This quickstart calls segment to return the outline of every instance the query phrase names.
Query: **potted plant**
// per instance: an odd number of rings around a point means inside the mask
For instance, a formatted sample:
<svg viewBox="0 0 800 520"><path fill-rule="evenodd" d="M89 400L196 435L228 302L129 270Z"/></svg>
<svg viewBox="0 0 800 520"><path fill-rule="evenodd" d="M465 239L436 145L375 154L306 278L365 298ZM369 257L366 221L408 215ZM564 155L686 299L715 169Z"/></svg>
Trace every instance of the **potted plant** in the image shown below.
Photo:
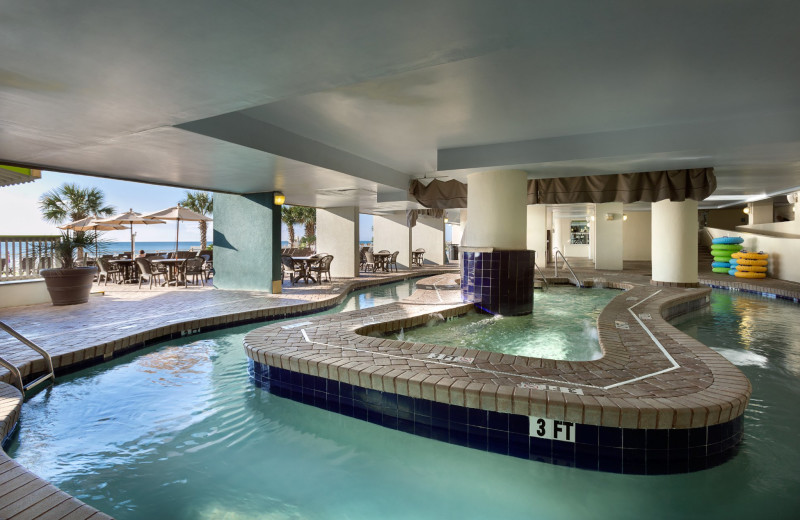
<svg viewBox="0 0 800 520"><path fill-rule="evenodd" d="M95 245L97 239L95 234L83 232L78 232L73 235L62 233L62 239L54 246L53 251L56 260L60 262L61 267L40 270L40 274L44 280L54 306L87 303L92 286L93 279L97 272L97 267L83 267L75 266L76 257L79 250Z"/></svg>

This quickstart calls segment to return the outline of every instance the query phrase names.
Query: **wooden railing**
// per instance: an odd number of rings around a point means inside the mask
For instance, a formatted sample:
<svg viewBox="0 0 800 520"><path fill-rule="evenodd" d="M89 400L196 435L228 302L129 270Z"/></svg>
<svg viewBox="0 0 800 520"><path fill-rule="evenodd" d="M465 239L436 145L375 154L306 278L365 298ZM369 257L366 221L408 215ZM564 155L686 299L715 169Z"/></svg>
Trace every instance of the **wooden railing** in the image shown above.
<svg viewBox="0 0 800 520"><path fill-rule="evenodd" d="M22 235L0 235L0 282L29 279L40 278L39 269L57 267L53 249L54 245L62 239L59 235L38 235L34 236Z"/></svg>

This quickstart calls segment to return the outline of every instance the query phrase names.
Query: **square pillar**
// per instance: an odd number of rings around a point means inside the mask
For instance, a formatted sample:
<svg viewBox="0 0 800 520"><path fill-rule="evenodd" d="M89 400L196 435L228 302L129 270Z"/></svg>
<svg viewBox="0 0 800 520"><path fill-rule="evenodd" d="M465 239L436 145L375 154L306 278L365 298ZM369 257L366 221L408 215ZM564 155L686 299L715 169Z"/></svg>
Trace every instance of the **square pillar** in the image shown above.
<svg viewBox="0 0 800 520"><path fill-rule="evenodd" d="M547 232L547 215L546 206L541 204L527 206L527 249L532 250L536 252L535 259L537 264L542 268L546 266Z"/></svg>
<svg viewBox="0 0 800 520"><path fill-rule="evenodd" d="M425 250L424 259L424 263L430 263L441 265L445 264L445 256L444 252L445 244L444 222L443 218L438 218L422 215L418 219L416 225L411 229L412 239L412 251L421 248Z"/></svg>
<svg viewBox="0 0 800 520"><path fill-rule="evenodd" d="M316 243L318 252L333 255L334 259L331 265L331 277L358 277L360 261L359 250L359 212L357 206L333 208L317 209L317 226Z"/></svg>
<svg viewBox="0 0 800 520"><path fill-rule="evenodd" d="M596 205L594 228L595 234L594 238L595 268L609 270L623 270L623 203L604 203Z"/></svg>
<svg viewBox="0 0 800 520"><path fill-rule="evenodd" d="M220 289L261 291L275 293L281 293L281 274L280 263L281 241L281 207L274 204L273 192L242 195L215 193L214 198L214 221L213 234L215 275L213 284Z"/></svg>
<svg viewBox="0 0 800 520"><path fill-rule="evenodd" d="M373 218L373 251L387 250L391 252L400 251L397 260L398 268L408 268L411 264L411 256L412 234L411 230L407 225L407 221L406 212L397 214L385 215L375 215Z"/></svg>

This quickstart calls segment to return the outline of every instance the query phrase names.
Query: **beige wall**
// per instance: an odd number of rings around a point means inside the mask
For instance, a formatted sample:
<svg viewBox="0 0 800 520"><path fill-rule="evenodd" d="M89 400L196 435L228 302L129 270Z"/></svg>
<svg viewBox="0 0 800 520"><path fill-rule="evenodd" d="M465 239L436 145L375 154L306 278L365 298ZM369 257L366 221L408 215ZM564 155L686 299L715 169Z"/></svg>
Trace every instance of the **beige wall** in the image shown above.
<svg viewBox="0 0 800 520"><path fill-rule="evenodd" d="M424 259L424 263L433 263L439 265L444 264L444 248L445 244L444 237L444 225L443 218L436 218L429 216L420 216L411 231L412 237L412 251L421 248L425 250Z"/></svg>
<svg viewBox="0 0 800 520"><path fill-rule="evenodd" d="M623 260L636 261L650 261L652 257L651 251L652 233L651 227L652 215L650 211L643 211L639 212L627 212L627 220L623 221Z"/></svg>
<svg viewBox="0 0 800 520"><path fill-rule="evenodd" d="M726 208L724 209L716 209L708 211L708 215L707 226L713 228L733 230L740 225L746 225L748 222L748 216L742 212L742 208Z"/></svg>
<svg viewBox="0 0 800 520"><path fill-rule="evenodd" d="M21 281L4 282L0 283L0 308L39 304L51 302L44 280L25 280Z"/></svg>
<svg viewBox="0 0 800 520"><path fill-rule="evenodd" d="M545 266L545 258L547 223L547 210L545 205L527 205L527 249L535 251L537 265L541 267Z"/></svg>
<svg viewBox="0 0 800 520"><path fill-rule="evenodd" d="M623 252L623 203L602 203L595 206L596 219L593 223L595 240L594 255L596 269L622 270Z"/></svg>
<svg viewBox="0 0 800 520"><path fill-rule="evenodd" d="M405 211L399 213L390 215L375 215L373 218L374 235L373 240L373 251L389 250L390 252L399 251L397 262L399 268L406 268L410 266L411 236L411 230L407 225L407 219Z"/></svg>
<svg viewBox="0 0 800 520"><path fill-rule="evenodd" d="M357 207L341 207L335 208L317 209L317 225L316 246L318 252L330 254L335 257L331 265L331 277L354 277L359 275L360 258L359 253L359 212Z"/></svg>

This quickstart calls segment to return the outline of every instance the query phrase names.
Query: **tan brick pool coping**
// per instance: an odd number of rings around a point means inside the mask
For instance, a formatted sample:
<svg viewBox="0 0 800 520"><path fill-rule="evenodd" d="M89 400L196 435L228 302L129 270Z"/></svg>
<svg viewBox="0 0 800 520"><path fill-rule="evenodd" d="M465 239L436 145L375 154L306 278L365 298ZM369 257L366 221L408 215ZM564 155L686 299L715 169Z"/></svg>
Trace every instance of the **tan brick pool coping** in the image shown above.
<svg viewBox="0 0 800 520"><path fill-rule="evenodd" d="M710 289L686 289L610 283L626 290L607 304L597 321L603 357L592 361L559 361L374 337L369 333L395 331L424 324L431 319L443 319L470 311L472 305L461 303L454 275L441 275L404 301L363 311L354 311L259 328L245 336L245 348L249 358L267 365L381 391L454 405L603 426L648 429L690 428L725 423L743 414L751 393L750 381L732 364L716 352L669 325L665 319L707 305Z"/></svg>

